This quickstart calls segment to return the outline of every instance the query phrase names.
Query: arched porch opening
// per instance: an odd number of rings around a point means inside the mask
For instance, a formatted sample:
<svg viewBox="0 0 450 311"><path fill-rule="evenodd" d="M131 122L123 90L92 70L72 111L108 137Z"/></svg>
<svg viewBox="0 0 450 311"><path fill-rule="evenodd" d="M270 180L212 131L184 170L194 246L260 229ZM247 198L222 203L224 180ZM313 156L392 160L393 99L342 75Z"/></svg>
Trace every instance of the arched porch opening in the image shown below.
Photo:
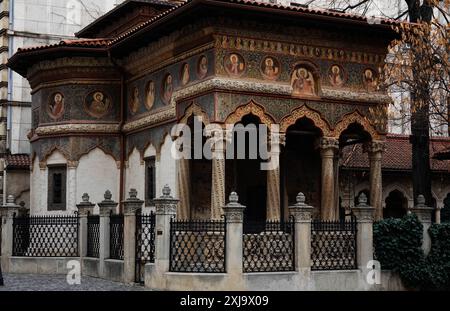
<svg viewBox="0 0 450 311"><path fill-rule="evenodd" d="M408 205L408 201L404 194L398 190L394 190L389 193L389 194L385 201L386 206L383 212L383 216L385 219L388 218L401 218L405 216L407 212Z"/></svg>
<svg viewBox="0 0 450 311"><path fill-rule="evenodd" d="M281 149L280 161L281 199L281 203L282 209L281 213L286 221L289 216L288 206L296 203L296 195L301 191L305 194L307 202L314 207L313 218L320 218L321 194L321 159L320 150L317 148L320 138L324 136L322 130L316 126L312 120L306 117L301 117L293 125L289 126L286 132L286 144Z"/></svg>
<svg viewBox="0 0 450 311"><path fill-rule="evenodd" d="M226 172L226 181L225 185L226 193L230 193L234 191L238 193L240 203L246 206L244 213L244 224L253 223L265 223L267 214L266 208L267 204L267 171L261 169L261 164L265 160L261 158L260 149L260 143L267 138L259 137L265 134L259 130L259 125L262 123L260 118L251 113L243 116L239 122L234 124L232 136L232 141L227 143ZM234 148L233 157L229 157L230 152L229 148Z"/></svg>
<svg viewBox="0 0 450 311"><path fill-rule="evenodd" d="M448 193L443 202L444 203L443 207L441 211L441 221L442 223L446 223L450 222L450 193Z"/></svg>

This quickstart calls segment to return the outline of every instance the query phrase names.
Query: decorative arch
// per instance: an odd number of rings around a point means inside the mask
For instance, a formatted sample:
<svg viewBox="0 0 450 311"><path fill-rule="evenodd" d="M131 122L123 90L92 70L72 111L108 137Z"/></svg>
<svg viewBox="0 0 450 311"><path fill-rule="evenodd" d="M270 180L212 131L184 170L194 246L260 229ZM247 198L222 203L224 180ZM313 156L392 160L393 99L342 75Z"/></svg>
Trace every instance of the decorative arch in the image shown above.
<svg viewBox="0 0 450 311"><path fill-rule="evenodd" d="M228 116L225 121L225 124L235 124L239 122L245 115L252 114L258 117L261 121L264 124L270 129L271 125L276 123L272 116L266 113L264 108L256 103L252 100L247 104L243 105L236 108L235 111Z"/></svg>
<svg viewBox="0 0 450 311"><path fill-rule="evenodd" d="M59 146L52 146L49 150L45 152L42 158L43 159L39 161L42 163L44 163L46 164L48 159L53 153L57 152L61 153L64 158L68 161L70 160L70 156L69 155L64 149Z"/></svg>
<svg viewBox="0 0 450 311"><path fill-rule="evenodd" d="M382 201L382 207L386 209L386 200L389 195L392 191L396 190L400 192L404 195L408 202L408 209L413 208L414 204L414 200L407 188L400 184L396 183L392 183L387 186L388 187L383 188Z"/></svg>
<svg viewBox="0 0 450 311"><path fill-rule="evenodd" d="M311 109L305 105L295 109L288 115L283 118L280 123L280 132L285 133L290 126L295 124L301 118L305 117L311 120L317 128L321 129L324 136L328 137L332 136L331 133L332 132L330 127L326 120L322 118L320 114L316 111Z"/></svg>
<svg viewBox="0 0 450 311"><path fill-rule="evenodd" d="M192 116L197 116L202 117L203 123L206 125L210 124L210 120L208 114L202 110L202 109L198 104L194 103L192 103L185 111L184 115L183 116L178 123L183 124L187 124L188 119Z"/></svg>
<svg viewBox="0 0 450 311"><path fill-rule="evenodd" d="M376 130L366 117L363 116L358 110L344 116L341 121L339 121L335 127L334 132L334 137L340 137L343 131L345 131L352 123L356 123L362 126L364 130L368 132L372 139L373 140L380 140L380 136Z"/></svg>

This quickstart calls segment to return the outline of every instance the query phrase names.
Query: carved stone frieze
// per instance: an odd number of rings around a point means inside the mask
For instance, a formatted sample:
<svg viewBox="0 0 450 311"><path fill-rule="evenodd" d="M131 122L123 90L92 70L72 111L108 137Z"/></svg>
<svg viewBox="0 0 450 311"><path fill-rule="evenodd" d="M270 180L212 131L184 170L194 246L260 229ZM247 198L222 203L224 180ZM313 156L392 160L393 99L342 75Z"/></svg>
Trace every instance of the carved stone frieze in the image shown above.
<svg viewBox="0 0 450 311"><path fill-rule="evenodd" d="M40 126L35 131L35 135L42 136L59 134L78 133L120 133L120 124L60 124L62 125Z"/></svg>

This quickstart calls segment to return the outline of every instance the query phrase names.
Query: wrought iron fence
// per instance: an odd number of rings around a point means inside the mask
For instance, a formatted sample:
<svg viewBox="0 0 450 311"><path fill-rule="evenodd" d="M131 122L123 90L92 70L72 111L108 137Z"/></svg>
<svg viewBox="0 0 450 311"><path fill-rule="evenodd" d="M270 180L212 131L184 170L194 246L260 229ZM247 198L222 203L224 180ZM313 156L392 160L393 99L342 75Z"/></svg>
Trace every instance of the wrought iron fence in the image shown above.
<svg viewBox="0 0 450 311"><path fill-rule="evenodd" d="M291 271L295 271L295 227L293 217L286 222L270 221L266 222L250 223L252 222L245 223L243 239L243 269L245 273L254 272L268 272Z"/></svg>
<svg viewBox="0 0 450 311"><path fill-rule="evenodd" d="M141 283L144 281L144 268L146 263L153 263L155 259L155 215L153 211L149 214L137 215L136 220L136 282Z"/></svg>
<svg viewBox="0 0 450 311"><path fill-rule="evenodd" d="M226 272L225 260L226 238L226 221L205 220L178 221L172 220L170 232L170 271L177 272L188 272L192 273L196 272L209 273L222 273Z"/></svg>
<svg viewBox="0 0 450 311"><path fill-rule="evenodd" d="M79 218L76 214L75 216L28 216L14 217L13 222L13 256L34 257L78 257L78 240Z"/></svg>
<svg viewBox="0 0 450 311"><path fill-rule="evenodd" d="M346 270L357 269L357 262L356 257L357 251L356 247L357 231L357 225L356 221L353 217L350 221L325 221L315 220L312 222L311 245L311 270Z"/></svg>
<svg viewBox="0 0 450 311"><path fill-rule="evenodd" d="M123 260L124 256L124 250L123 246L124 242L124 217L121 213L120 215L111 215L110 218L110 259Z"/></svg>
<svg viewBox="0 0 450 311"><path fill-rule="evenodd" d="M100 219L99 215L89 215L87 218L87 257L98 258L99 258L100 240Z"/></svg>

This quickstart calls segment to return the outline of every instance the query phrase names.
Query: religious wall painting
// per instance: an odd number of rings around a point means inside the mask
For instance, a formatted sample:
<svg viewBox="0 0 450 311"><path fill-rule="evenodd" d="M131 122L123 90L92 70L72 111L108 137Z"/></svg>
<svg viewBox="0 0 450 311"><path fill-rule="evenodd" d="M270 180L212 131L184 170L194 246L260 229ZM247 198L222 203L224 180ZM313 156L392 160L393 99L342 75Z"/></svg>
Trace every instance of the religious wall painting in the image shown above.
<svg viewBox="0 0 450 311"><path fill-rule="evenodd" d="M162 100L167 104L169 104L171 100L173 93L174 88L173 83L173 79L171 74L167 74L164 78L163 80L162 87Z"/></svg>
<svg viewBox="0 0 450 311"><path fill-rule="evenodd" d="M363 73L363 82L365 87L367 91L373 91L377 90L378 82L378 78L376 73L373 69L369 68L366 68Z"/></svg>
<svg viewBox="0 0 450 311"><path fill-rule="evenodd" d="M147 109L147 110L151 110L155 102L155 85L153 81L149 81L146 86L146 92L145 105Z"/></svg>
<svg viewBox="0 0 450 311"><path fill-rule="evenodd" d="M134 114L138 112L140 106L139 93L139 89L136 87L135 86L132 90L132 92L129 101L129 109L132 114Z"/></svg>
<svg viewBox="0 0 450 311"><path fill-rule="evenodd" d="M111 101L109 97L104 93L100 91L96 91L89 93L86 97L84 101L84 109L86 113L95 118L102 118L110 112L111 108Z"/></svg>
<svg viewBox="0 0 450 311"><path fill-rule="evenodd" d="M340 65L334 64L330 67L328 76L330 84L335 87L340 87L345 83L346 79L345 73L343 68Z"/></svg>
<svg viewBox="0 0 450 311"><path fill-rule="evenodd" d="M292 96L317 96L317 82L312 72L308 67L304 66L296 66L293 71L291 76Z"/></svg>
<svg viewBox="0 0 450 311"><path fill-rule="evenodd" d="M261 73L264 78L270 80L277 80L280 74L280 65L279 61L275 58L270 56L266 56L263 60L261 64Z"/></svg>
<svg viewBox="0 0 450 311"><path fill-rule="evenodd" d="M198 62L197 69L197 74L199 79L202 79L207 75L208 71L208 60L206 56L204 55L202 55L199 60Z"/></svg>
<svg viewBox="0 0 450 311"><path fill-rule="evenodd" d="M62 117L64 113L65 107L64 99L64 95L60 92L56 92L51 95L47 106L47 112L50 117L55 120L56 120Z"/></svg>
<svg viewBox="0 0 450 311"><path fill-rule="evenodd" d="M240 55L236 53L232 53L228 55L227 55L224 60L224 67L226 71L230 76L234 77L238 77L242 76L245 70L245 63L244 58Z"/></svg>
<svg viewBox="0 0 450 311"><path fill-rule="evenodd" d="M183 63L181 71L180 79L182 87L189 83L190 80L189 65L188 63Z"/></svg>

